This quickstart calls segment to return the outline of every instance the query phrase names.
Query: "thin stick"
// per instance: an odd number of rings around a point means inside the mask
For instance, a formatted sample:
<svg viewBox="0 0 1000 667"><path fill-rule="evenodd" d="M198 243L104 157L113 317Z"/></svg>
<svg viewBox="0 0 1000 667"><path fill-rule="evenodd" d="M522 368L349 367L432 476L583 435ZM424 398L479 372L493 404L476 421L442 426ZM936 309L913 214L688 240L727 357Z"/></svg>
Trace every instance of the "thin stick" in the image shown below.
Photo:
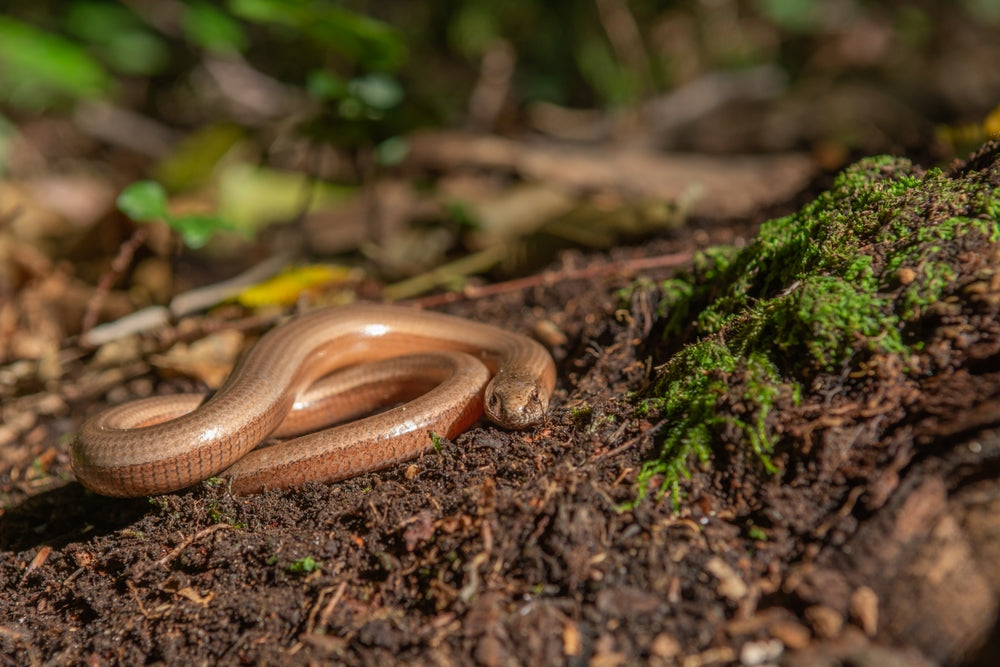
<svg viewBox="0 0 1000 667"><path fill-rule="evenodd" d="M231 524L219 523L208 527L184 539L168 553L153 563L148 569L160 566L164 566L179 555L185 549L193 543L203 537L222 529L232 529Z"/></svg>
<svg viewBox="0 0 1000 667"><path fill-rule="evenodd" d="M628 449L644 439L654 436L658 430L666 424L667 420L664 419L621 445L615 448L593 456L588 461L588 463L594 463L603 459L614 456Z"/></svg>
<svg viewBox="0 0 1000 667"><path fill-rule="evenodd" d="M461 290L415 299L410 301L423 307L433 307L453 303L464 300L474 300L504 293L526 289L542 285L550 285L573 280L583 280L604 275L619 273L623 275L631 275L640 271L681 266L691 261L693 254L692 250L620 262L613 262L572 270L545 272L522 278L481 286L468 286Z"/></svg>
<svg viewBox="0 0 1000 667"><path fill-rule="evenodd" d="M129 266L137 250L146 240L148 233L145 227L137 227L130 238L121 245L117 254L113 260L110 269L102 277L87 305L82 324L82 332L85 333L94 327L97 321L100 309L113 285Z"/></svg>

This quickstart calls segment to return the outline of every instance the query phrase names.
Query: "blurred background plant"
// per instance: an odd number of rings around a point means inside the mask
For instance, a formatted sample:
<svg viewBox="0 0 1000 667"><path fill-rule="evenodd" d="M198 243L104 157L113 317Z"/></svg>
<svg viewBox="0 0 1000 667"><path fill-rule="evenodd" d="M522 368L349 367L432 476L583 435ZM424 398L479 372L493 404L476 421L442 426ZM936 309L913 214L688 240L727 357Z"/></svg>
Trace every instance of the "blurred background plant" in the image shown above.
<svg viewBox="0 0 1000 667"><path fill-rule="evenodd" d="M1000 0L967 0L944 7L934 2L879 3L850 0L736 0L666 2L613 0L498 3L482 0L369 3L314 0L230 0L221 4L194 0L77 0L69 2L12 3L0 18L0 98L9 118L64 108L89 99L111 101L185 128L226 118L246 124L263 118L215 106L204 77L220 77L217 61L238 61L264 79L243 80L252 96L254 84L277 83L314 104L294 108L304 114L293 118L340 148L378 144L423 124L453 124L464 117L484 59L497 48L506 48L514 59L510 123L524 120L518 113L540 103L579 109L627 109L717 71L738 71L762 65L774 66L789 80L877 80L889 73L888 83L937 111L935 121L967 121L983 117L997 103L997 68L953 70L951 87L935 86L935 76L957 53L982 48L1000 24ZM262 104L257 113L287 111ZM961 37L972 41L964 46L949 43ZM398 145L384 156L398 158Z"/></svg>
<svg viewBox="0 0 1000 667"><path fill-rule="evenodd" d="M836 170L854 157L883 152L906 155L926 163L948 161L997 132L1000 73L1000 0L886 3L851 0L611 0L498 3L486 0L369 3L314 0L73 0L7 4L0 14L0 173L15 183L85 171L112 193L93 196L89 219L70 198L64 206L78 230L93 222L127 185L153 178L168 198L157 202L163 222L195 221L197 229L180 238L214 255L251 258L244 244L274 225L300 221L325 239L308 238L309 253L334 256L348 250L377 263L383 277L406 278L483 247L483 237L471 237L499 207L483 205L488 187L526 179L522 165L555 164L559 192L517 192L516 216L541 211L580 239L580 192L616 192L617 201L584 202L588 220L619 206L651 211L642 198L672 201L654 188L633 192L634 173L614 165L622 183L577 183L587 163L544 153L523 158L541 140L602 151L612 147L662 154L804 154L821 169ZM407 165L422 130L461 127L468 131L457 152ZM126 233L104 231L103 265L77 265L84 275L101 275ZM497 170L502 178L471 183L456 176L466 155L475 156L474 168ZM410 187L403 195L373 186L380 174L398 177ZM79 235L57 226L43 234L63 248ZM30 204L0 191L0 215ZM487 134L513 138L517 144L473 144ZM641 163L636 169L665 184L673 179ZM760 204L752 202L717 215L746 215ZM241 241L219 247L212 237L230 232ZM725 196L727 174L705 198ZM601 232L599 247L613 245L622 236ZM487 269L505 258L487 251ZM706 163L696 180L719 171ZM354 230L346 218L363 220L363 231ZM552 171L531 176L546 186ZM682 212L658 217L675 225Z"/></svg>

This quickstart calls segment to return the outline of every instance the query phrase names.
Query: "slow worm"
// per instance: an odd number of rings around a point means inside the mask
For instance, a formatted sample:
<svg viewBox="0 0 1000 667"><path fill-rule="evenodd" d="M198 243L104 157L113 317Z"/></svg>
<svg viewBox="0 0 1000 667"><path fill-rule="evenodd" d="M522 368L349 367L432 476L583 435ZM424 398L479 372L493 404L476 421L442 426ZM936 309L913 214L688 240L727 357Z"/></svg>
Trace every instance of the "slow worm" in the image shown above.
<svg viewBox="0 0 1000 667"><path fill-rule="evenodd" d="M545 348L529 338L477 322L446 315L391 306L363 305L317 311L297 317L266 334L238 363L224 385L206 402L199 396L164 396L128 403L100 413L83 424L72 447L72 463L77 478L85 487L104 495L131 497L171 492L215 475L230 479L234 493L246 493L316 481L332 482L413 458L430 446L429 432L452 438L476 420L483 409L490 420L505 428L523 428L536 422L545 414L555 381L555 365ZM412 401L370 417L254 450L268 436L298 433L335 421L325 415L334 411L342 419L376 406L414 397Z"/></svg>

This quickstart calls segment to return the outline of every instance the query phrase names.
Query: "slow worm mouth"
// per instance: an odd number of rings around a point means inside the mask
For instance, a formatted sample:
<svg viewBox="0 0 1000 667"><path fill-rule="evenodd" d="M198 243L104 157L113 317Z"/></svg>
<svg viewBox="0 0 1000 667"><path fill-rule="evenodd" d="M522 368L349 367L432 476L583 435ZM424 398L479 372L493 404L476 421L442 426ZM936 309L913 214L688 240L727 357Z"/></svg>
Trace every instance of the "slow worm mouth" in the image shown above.
<svg viewBox="0 0 1000 667"><path fill-rule="evenodd" d="M512 377L502 378L498 375L487 388L485 412L488 418L495 423L508 429L517 430L529 427L541 420L547 412L550 390L546 391L537 377ZM498 379L506 379L506 382L497 382Z"/></svg>
<svg viewBox="0 0 1000 667"><path fill-rule="evenodd" d="M549 353L532 339L488 325L452 316L391 306L360 305L316 311L293 319L268 333L244 356L222 388L207 401L193 395L153 397L109 409L84 423L73 446L73 468L80 482L97 493L115 496L139 496L175 491L222 472L231 478L234 493L292 486L310 481L335 481L413 458L431 446L431 433L452 438L477 420L484 409L491 420L508 429L526 428L544 416L555 381L555 366ZM333 414L348 418L399 399L409 401L378 414L328 429ZM251 451L268 436L309 433L255 452ZM493 380L485 363L496 370Z"/></svg>

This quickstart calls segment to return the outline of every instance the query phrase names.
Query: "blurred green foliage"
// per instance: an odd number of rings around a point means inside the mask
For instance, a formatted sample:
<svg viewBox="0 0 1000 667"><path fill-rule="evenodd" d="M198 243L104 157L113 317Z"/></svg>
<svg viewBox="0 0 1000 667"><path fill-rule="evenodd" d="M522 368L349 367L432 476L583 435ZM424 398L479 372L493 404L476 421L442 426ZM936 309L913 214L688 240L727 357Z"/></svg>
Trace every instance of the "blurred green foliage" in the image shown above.
<svg viewBox="0 0 1000 667"><path fill-rule="evenodd" d="M359 143L371 138L372 121L384 121L387 113L404 102L403 88L395 75L406 61L407 51L401 32L387 24L332 3L314 0L232 0L217 5L206 1L127 3L105 0L78 0L22 8L18 15L0 16L0 104L21 112L34 113L94 98L109 98L143 76L180 87L202 61L215 57L245 58L254 68L292 87L302 88L321 103L323 120L364 125L350 134Z"/></svg>
<svg viewBox="0 0 1000 667"><path fill-rule="evenodd" d="M488 0L438 0L434 2L341 3L322 0L230 0L218 4L203 0L124 2L113 0L40 1L13 8L0 25L0 104L34 112L87 98L113 95L115 77L157 77L181 81L203 58L238 54L260 71L294 87L301 87L327 106L325 120L365 121L361 133L371 132L372 120L399 125L389 112L411 101L410 125L427 119L446 120L463 110L482 56L501 41L511 44L517 56L516 94L522 99L583 106L627 105L676 83L675 55L658 47L664 40L656 31L669 30L677 17L693 16L691 27L726 23L710 14L723 10L674 2L606 0L582 3L569 0L499 3ZM799 0L759 0L753 6L765 19L786 25L802 23L801 17L815 14L814 2ZM706 33L704 40L727 45L726 35ZM707 66L725 64L725 50L713 45L718 61ZM634 32L614 33L624 17Z"/></svg>
<svg viewBox="0 0 1000 667"><path fill-rule="evenodd" d="M815 28L818 22L818 14L820 8L815 0L756 0L756 6L762 14L791 32L807 32Z"/></svg>
<svg viewBox="0 0 1000 667"><path fill-rule="evenodd" d="M144 23L130 11L118 4L99 2L92 0L82 0L68 4L62 21L66 34L79 40L79 46L96 56L97 60L113 72L125 75L150 76L164 70L170 58L169 48L164 39L146 27Z"/></svg>
<svg viewBox="0 0 1000 667"><path fill-rule="evenodd" d="M196 214L174 215L169 212L167 194L162 185L154 181L139 181L125 188L117 198L117 206L123 213L136 222L164 221L171 229L177 232L187 247L197 249L206 245L217 232L233 229L233 225L219 216Z"/></svg>
<svg viewBox="0 0 1000 667"><path fill-rule="evenodd" d="M214 5L204 2L190 2L182 20L182 27L187 40L208 52L222 54L233 52L237 53L245 51L249 44L248 35L239 22L233 17Z"/></svg>
<svg viewBox="0 0 1000 667"><path fill-rule="evenodd" d="M808 75L803 63L847 26L867 23L892 29L898 41L894 57L902 61L932 44L938 13L955 11L982 23L1000 23L1000 0L965 0L946 10L930 0L907 3L825 2L818 0L716 0L708 3L677 0L538 0L506 3L489 0L455 0L362 2L358 0L144 0L40 0L12 4L0 18L0 112L34 113L102 97L175 125L190 127L244 119L197 98L196 83L211 60L231 58L313 100L310 118L295 118L305 135L348 149L374 149L379 161L397 160L406 148L400 137L421 124L451 124L463 116L486 54L503 45L516 57L510 96L514 104L542 101L573 107L627 107L712 71L775 63L795 77Z"/></svg>
<svg viewBox="0 0 1000 667"><path fill-rule="evenodd" d="M17 21L0 17L0 90L5 102L27 110L40 110L62 99L82 99L107 94L112 87L112 78L97 60L89 55L81 46L65 38Z"/></svg>
<svg viewBox="0 0 1000 667"><path fill-rule="evenodd" d="M384 23L349 11L330 2L319 2L312 0L230 0L228 6L235 16L262 25L285 28L297 38L303 38L324 48L333 49L364 69L394 71L404 62L406 49L397 31Z"/></svg>

